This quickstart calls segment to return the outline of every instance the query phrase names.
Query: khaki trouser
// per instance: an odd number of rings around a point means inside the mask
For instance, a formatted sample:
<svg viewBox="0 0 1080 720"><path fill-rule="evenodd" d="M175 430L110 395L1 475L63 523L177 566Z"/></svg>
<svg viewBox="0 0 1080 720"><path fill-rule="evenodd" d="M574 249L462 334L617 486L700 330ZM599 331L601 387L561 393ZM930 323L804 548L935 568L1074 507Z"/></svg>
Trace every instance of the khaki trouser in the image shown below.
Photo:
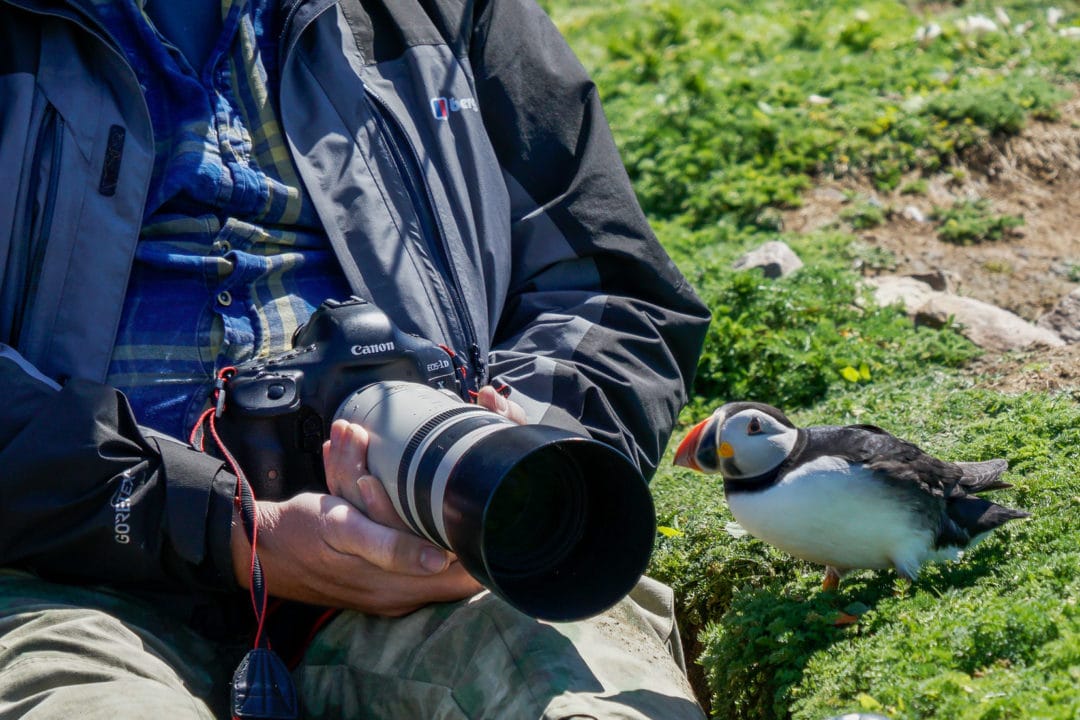
<svg viewBox="0 0 1080 720"><path fill-rule="evenodd" d="M461 603L437 604L402 618L389 619L344 612L319 633L295 674L305 718L425 720L497 718L501 720L574 718L684 720L705 718L686 682L669 588L644 578L628 598L597 618L575 623L547 624L528 618L486 592ZM181 720L226 717L226 686L237 658L142 602L112 591L51 584L24 573L0 570L0 719Z"/></svg>

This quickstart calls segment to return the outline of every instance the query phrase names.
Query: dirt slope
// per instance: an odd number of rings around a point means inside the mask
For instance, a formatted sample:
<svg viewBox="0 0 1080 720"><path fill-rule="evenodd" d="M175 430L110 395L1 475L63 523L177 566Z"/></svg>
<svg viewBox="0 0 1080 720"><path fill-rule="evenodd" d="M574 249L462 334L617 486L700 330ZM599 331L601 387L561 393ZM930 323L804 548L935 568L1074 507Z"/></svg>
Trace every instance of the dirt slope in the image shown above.
<svg viewBox="0 0 1080 720"><path fill-rule="evenodd" d="M1080 95L1065 105L1057 122L1032 122L1018 137L988 143L965 154L961 168L926 179L927 191L924 195L884 194L861 182L823 180L808 194L803 207L784 214L784 230L802 232L843 223L841 213L853 196L879 205L886 210L886 223L856 232L868 247L878 250L877 257L892 258L892 267L868 269L868 273L943 275L951 291L1001 306L1033 322L1080 283ZM985 357L970 368L985 385L1004 391L1068 391L1080 398L1080 343L1063 348ZM987 199L996 215L1021 216L1025 221L1009 238L964 247L939 240L932 216L935 207L949 207L959 199Z"/></svg>

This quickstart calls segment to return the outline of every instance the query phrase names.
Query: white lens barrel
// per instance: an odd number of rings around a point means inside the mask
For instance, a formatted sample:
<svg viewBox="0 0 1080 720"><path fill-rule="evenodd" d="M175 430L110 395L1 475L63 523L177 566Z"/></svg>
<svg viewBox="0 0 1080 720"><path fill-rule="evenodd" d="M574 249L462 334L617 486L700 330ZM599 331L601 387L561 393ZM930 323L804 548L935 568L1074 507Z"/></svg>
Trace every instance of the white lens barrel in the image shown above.
<svg viewBox="0 0 1080 720"><path fill-rule="evenodd" d="M399 516L415 531L449 550L444 520L441 510L449 475L463 453L485 435L513 423L482 407L465 404L455 395L421 384L404 381L385 381L371 384L347 397L336 412L335 419L344 418L367 429L370 438L367 454L367 469L381 480ZM421 465L433 459L439 464L428 472L421 472ZM432 454L432 445L438 442L444 445ZM418 504L418 497L429 498L428 502ZM417 488L418 477L427 486ZM448 439L446 431L454 432Z"/></svg>

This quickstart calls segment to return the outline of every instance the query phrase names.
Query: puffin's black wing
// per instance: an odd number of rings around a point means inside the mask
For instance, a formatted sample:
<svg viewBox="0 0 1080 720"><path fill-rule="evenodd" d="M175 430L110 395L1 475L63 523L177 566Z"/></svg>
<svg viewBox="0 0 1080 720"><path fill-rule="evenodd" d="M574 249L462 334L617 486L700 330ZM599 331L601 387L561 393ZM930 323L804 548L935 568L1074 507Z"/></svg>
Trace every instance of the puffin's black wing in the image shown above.
<svg viewBox="0 0 1080 720"><path fill-rule="evenodd" d="M879 427L871 425L854 425L850 428L869 433L870 439L865 447L872 452L863 462L871 469L882 472L895 479L919 482L935 493L939 487L947 497L975 494L997 489L1011 488L1012 484L999 480L1008 467L1008 462L1002 458L973 462L950 462L941 460L925 452L912 443L896 437Z"/></svg>
<svg viewBox="0 0 1080 720"><path fill-rule="evenodd" d="M955 492L955 488L962 483L964 472L958 464L943 461L925 452L915 444L897 437L875 425L859 424L846 426L827 426L808 428L809 439L807 449L817 455L835 455L854 463L859 463L892 481L903 484L913 484L926 493L941 499Z"/></svg>
<svg viewBox="0 0 1080 720"><path fill-rule="evenodd" d="M1026 512L1006 507L976 496L978 493L1012 486L999 479L1009 465L1004 459L975 462L947 462L928 454L915 445L873 425L852 425L843 427L812 428L813 447L823 450L832 447L833 451L820 453L837 455L875 471L887 481L922 491L928 502L935 497L945 505L936 532L935 546L940 548L947 546L965 547L975 538L1011 520L1031 516Z"/></svg>
<svg viewBox="0 0 1080 720"><path fill-rule="evenodd" d="M972 495L958 494L946 499L945 520L937 533L936 548L947 546L965 547L973 540L979 536L996 528L1010 520L1030 517L1030 513L1000 505L980 497Z"/></svg>

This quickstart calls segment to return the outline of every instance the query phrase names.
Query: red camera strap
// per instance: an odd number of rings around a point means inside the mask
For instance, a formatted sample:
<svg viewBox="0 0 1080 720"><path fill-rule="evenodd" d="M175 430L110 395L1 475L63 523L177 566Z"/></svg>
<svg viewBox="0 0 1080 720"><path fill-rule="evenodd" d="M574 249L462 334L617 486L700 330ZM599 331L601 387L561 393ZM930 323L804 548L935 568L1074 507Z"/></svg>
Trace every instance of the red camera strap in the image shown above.
<svg viewBox="0 0 1080 720"><path fill-rule="evenodd" d="M262 568L257 551L258 525L254 492L244 472L219 435L215 422L224 410L226 397L225 386L235 372L235 367L226 367L218 373L211 398L214 405L203 412L192 431L189 441L194 448L204 452L207 431L237 479L234 503L239 510L242 526L251 548L249 574L249 587L252 606L256 621L256 631L252 650L247 653L234 674L232 686L232 710L234 718L241 720L254 720L262 718L276 720L290 720L299 716L296 690L287 667L273 651L264 633L268 599Z"/></svg>

